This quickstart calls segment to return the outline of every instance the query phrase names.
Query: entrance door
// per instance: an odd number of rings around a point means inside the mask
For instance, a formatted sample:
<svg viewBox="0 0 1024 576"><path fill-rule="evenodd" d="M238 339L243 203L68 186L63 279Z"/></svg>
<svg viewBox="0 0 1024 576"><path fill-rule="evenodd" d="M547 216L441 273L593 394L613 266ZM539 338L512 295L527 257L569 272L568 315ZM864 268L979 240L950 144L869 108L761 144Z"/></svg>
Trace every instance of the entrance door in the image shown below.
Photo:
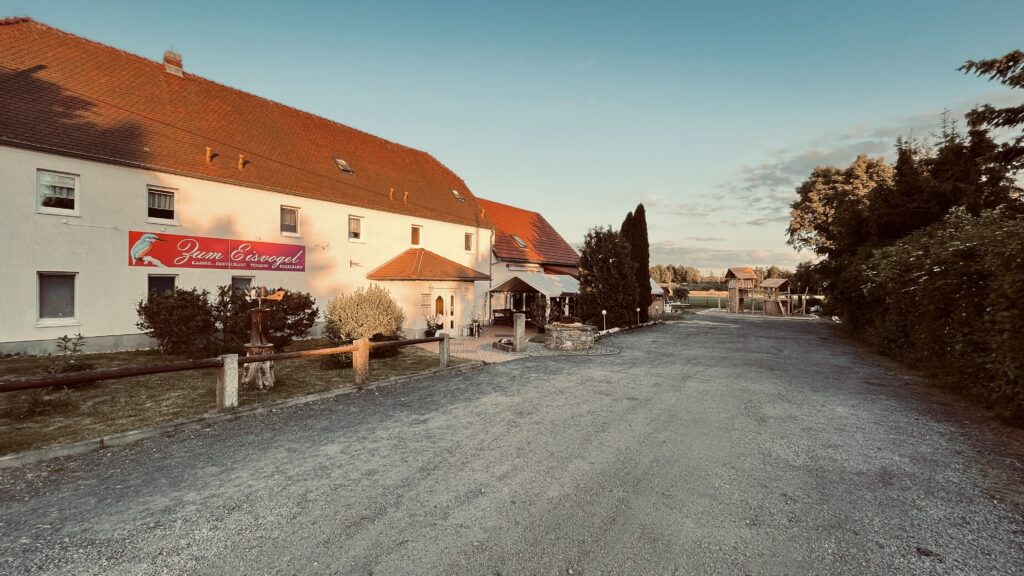
<svg viewBox="0 0 1024 576"><path fill-rule="evenodd" d="M441 317L442 321L442 329L452 335L456 335L457 302L456 289L436 289L433 291L434 299L434 314Z"/></svg>

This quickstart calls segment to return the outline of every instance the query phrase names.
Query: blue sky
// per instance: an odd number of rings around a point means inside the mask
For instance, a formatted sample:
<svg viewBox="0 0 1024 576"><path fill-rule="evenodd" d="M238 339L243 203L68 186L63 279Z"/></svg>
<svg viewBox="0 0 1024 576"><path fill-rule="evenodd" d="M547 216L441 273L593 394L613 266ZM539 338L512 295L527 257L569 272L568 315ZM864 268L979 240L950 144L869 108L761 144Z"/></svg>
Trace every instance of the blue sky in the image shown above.
<svg viewBox="0 0 1024 576"><path fill-rule="evenodd" d="M479 196L540 211L575 245L591 225L617 224L641 200L647 207L653 263L675 263L720 270L729 265L793 265L802 258L786 246L784 232L793 189L818 164L848 164L858 153L889 154L897 134L932 134L944 107L961 113L978 102L1019 103L1023 98L995 84L956 72L963 60L993 57L1024 46L1024 2L633 2L303 2L139 2L0 0L0 15L26 15L68 31L154 59L170 47L182 53L186 70L426 151L456 171Z"/></svg>

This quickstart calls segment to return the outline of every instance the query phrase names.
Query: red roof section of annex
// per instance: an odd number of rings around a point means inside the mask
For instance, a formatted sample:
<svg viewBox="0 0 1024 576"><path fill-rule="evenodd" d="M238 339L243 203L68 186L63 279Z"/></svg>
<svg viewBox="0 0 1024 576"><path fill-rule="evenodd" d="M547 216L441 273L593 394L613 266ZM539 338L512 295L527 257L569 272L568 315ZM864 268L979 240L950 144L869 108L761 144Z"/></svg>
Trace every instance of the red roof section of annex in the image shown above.
<svg viewBox="0 0 1024 576"><path fill-rule="evenodd" d="M477 202L484 211L484 217L495 225L494 253L501 260L574 267L578 265L579 256L576 252L540 213L535 212L484 199L478 197ZM516 237L522 240L525 247L516 242Z"/></svg>
<svg viewBox="0 0 1024 576"><path fill-rule="evenodd" d="M201 178L372 209L473 226L481 225L480 209L464 181L430 155L326 119L189 73L187 53L181 75L169 72L164 64L65 32L27 18L0 18L0 144ZM336 159L343 160L352 171L343 171Z"/></svg>
<svg viewBox="0 0 1024 576"><path fill-rule="evenodd" d="M405 251L367 274L367 279L381 281L407 281L414 280L453 281L485 281L489 279L488 275L443 257L433 252L420 248L413 248Z"/></svg>

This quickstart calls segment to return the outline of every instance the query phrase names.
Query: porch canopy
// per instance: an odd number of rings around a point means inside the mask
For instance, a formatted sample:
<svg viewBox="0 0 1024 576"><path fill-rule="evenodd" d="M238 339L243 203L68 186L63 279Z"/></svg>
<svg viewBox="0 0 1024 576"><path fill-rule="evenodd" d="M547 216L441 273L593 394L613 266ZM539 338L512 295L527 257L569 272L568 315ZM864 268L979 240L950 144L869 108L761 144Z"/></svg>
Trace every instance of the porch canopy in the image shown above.
<svg viewBox="0 0 1024 576"><path fill-rule="evenodd" d="M539 272L518 272L512 277L492 289L490 293L523 292L536 292L551 298L557 298L567 295L575 295L579 293L579 282L571 276L558 274L547 274Z"/></svg>

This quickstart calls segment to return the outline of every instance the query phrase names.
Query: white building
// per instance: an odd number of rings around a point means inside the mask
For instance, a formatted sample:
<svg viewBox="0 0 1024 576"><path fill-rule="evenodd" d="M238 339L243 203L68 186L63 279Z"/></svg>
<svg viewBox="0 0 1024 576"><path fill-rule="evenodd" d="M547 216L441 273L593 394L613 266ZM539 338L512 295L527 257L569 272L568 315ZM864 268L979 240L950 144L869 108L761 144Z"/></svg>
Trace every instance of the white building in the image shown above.
<svg viewBox="0 0 1024 576"><path fill-rule="evenodd" d="M459 177L429 155L301 111L183 72L180 56L168 52L163 62L151 61L23 18L0 20L0 278L0 353L47 351L59 335L80 333L89 338L89 351L131 348L150 344L137 328L136 304L152 290L173 286L211 289L230 283L278 287L311 292L323 312L330 297L376 281L387 287L406 311L408 336L422 334L426 315L443 314L447 331L456 333L476 315L486 315L492 233L473 194Z"/></svg>

